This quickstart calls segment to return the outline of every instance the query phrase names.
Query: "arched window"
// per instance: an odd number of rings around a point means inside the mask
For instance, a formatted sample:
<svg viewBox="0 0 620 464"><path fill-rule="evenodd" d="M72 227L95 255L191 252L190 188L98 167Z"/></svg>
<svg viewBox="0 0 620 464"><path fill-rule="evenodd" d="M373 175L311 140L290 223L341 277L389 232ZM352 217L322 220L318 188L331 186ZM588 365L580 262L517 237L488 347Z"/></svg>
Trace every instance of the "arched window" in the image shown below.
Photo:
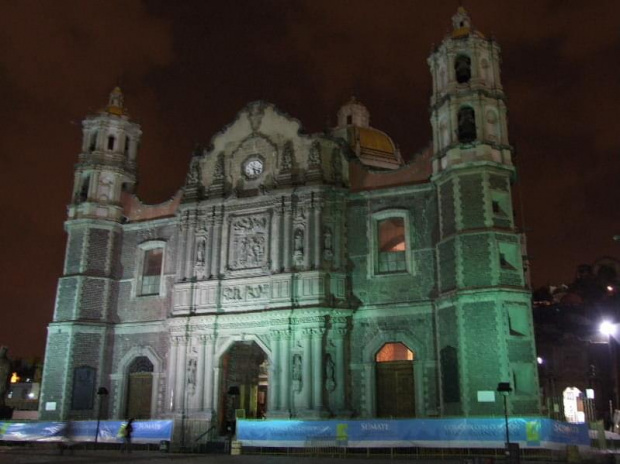
<svg viewBox="0 0 620 464"><path fill-rule="evenodd" d="M458 113L458 138L460 143L469 143L477 139L475 116L475 112L474 109L468 106L465 106L460 109Z"/></svg>
<svg viewBox="0 0 620 464"><path fill-rule="evenodd" d="M141 295L158 295L160 292L160 288L163 257L163 248L153 248L155 249L145 250L144 256L141 291Z"/></svg>
<svg viewBox="0 0 620 464"><path fill-rule="evenodd" d="M115 137L111 135L109 137L108 135L107 149L110 150L114 150L115 144Z"/></svg>
<svg viewBox="0 0 620 464"><path fill-rule="evenodd" d="M89 152L92 152L96 150L98 134L98 132L96 131L91 134L89 144Z"/></svg>
<svg viewBox="0 0 620 464"><path fill-rule="evenodd" d="M379 262L379 273L401 272L406 271L406 246L404 217L394 217L382 220L378 222L377 227Z"/></svg>
<svg viewBox="0 0 620 464"><path fill-rule="evenodd" d="M90 185L90 176L88 175L84 177L83 176L81 183L78 199L79 202L84 202L88 200L89 191Z"/></svg>
<svg viewBox="0 0 620 464"><path fill-rule="evenodd" d="M373 244L373 258L369 263L370 267L369 272L374 275L412 272L409 232L409 216L407 211L398 209L390 209L379 212L373 214L369 226L371 229Z"/></svg>
<svg viewBox="0 0 620 464"><path fill-rule="evenodd" d="M455 60L454 64L456 79L459 84L470 82L469 81L471 78L471 60L469 56L465 55L458 55Z"/></svg>

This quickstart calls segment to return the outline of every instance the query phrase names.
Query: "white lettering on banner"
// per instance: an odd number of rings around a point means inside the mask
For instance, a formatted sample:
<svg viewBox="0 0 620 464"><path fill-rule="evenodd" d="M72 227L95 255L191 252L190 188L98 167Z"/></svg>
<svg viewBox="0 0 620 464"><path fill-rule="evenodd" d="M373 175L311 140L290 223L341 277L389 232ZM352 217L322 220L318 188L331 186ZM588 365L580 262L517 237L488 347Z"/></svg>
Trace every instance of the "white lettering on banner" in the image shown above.
<svg viewBox="0 0 620 464"><path fill-rule="evenodd" d="M375 431L380 430L385 431L389 430L389 425L386 423L362 423L360 428L364 431L366 431L370 430Z"/></svg>

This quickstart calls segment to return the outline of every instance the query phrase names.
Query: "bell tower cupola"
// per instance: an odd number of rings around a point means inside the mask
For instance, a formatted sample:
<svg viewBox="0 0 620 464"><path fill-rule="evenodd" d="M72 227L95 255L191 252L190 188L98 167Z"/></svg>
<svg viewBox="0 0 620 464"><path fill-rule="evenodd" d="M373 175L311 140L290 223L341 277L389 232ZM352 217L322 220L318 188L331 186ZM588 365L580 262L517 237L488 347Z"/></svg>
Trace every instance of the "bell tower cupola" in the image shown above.
<svg viewBox="0 0 620 464"><path fill-rule="evenodd" d="M434 149L433 172L436 174L450 167L473 161L489 161L512 167L512 150L509 145L507 127L507 114L504 94L500 79L500 48L494 40L487 38L474 28L470 16L461 5L452 19L452 30L428 58L433 84L433 94L431 98L431 119Z"/></svg>
<svg viewBox="0 0 620 464"><path fill-rule="evenodd" d="M133 193L137 179L136 158L142 132L139 125L131 120L124 105L124 97L121 89L117 86L111 91L107 105L96 114L87 117L83 122L83 139L81 153L76 167L72 200L69 209L69 219L99 219L119 222L122 217L122 208L121 201L123 193Z"/></svg>

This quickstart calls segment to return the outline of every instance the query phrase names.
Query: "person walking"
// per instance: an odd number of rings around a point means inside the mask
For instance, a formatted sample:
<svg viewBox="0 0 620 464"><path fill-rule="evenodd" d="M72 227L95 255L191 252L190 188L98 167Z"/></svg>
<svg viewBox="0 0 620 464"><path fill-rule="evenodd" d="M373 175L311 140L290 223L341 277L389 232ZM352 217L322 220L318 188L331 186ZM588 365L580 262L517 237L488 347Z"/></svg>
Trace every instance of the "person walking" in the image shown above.
<svg viewBox="0 0 620 464"><path fill-rule="evenodd" d="M130 418L127 423L122 426L120 431L120 435L122 439L121 449L121 453L127 452L130 453L132 452L132 445L131 443L133 431L133 423L134 419Z"/></svg>

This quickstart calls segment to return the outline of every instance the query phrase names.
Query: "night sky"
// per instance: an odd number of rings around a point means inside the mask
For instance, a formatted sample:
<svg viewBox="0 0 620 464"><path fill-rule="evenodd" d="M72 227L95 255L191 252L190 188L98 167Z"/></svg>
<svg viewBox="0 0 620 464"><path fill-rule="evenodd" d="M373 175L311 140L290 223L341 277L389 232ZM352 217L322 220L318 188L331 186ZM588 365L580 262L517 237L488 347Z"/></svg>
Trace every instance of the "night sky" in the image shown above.
<svg viewBox="0 0 620 464"><path fill-rule="evenodd" d="M428 108L431 85L426 59L433 45L440 43L450 26L458 1L386 0L117 1L79 0L16 1L0 0L0 169L2 225L0 235L2 249L0 325L0 345L9 345L11 357L43 355L47 325L53 314L57 280L62 272L66 237L63 228L81 141L81 119L105 106L110 89L120 81L130 115L141 123L144 134L139 159L139 197L153 204L169 199L182 184L195 143L207 144L249 101L267 100L301 121L307 133L317 132L336 123L336 110L354 94L370 109L372 125L389 133L407 158L428 144L431 137ZM519 178L515 187L515 208L528 236L534 286L572 281L576 266L604 256L620 257L620 244L611 239L620 232L620 123L620 3L616 0L586 2L578 0L465 0L475 28L499 41L503 52L502 80L508 98L510 142L516 147Z"/></svg>

